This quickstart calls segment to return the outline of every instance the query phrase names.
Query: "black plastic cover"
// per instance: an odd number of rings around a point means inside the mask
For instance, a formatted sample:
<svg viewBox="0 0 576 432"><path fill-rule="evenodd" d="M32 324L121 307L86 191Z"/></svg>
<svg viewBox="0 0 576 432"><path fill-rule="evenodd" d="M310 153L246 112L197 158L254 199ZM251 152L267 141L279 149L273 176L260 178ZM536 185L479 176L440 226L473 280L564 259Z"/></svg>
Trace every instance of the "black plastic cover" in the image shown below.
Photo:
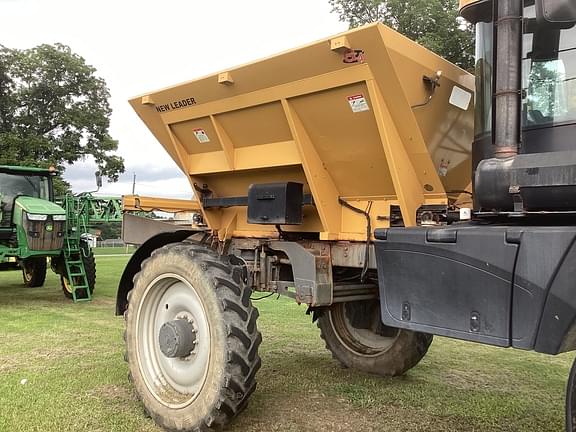
<svg viewBox="0 0 576 432"><path fill-rule="evenodd" d="M376 231L376 248L383 324L392 326L501 346L509 346L553 354L576 349L576 298L573 294L576 287L576 227L502 227L460 224L445 228L396 228Z"/></svg>
<svg viewBox="0 0 576 432"><path fill-rule="evenodd" d="M376 248L382 311L382 321L386 325L502 346L509 345L511 291L513 272L518 245L506 242L506 229L476 230L472 228L442 229L415 228L411 229L389 229L386 241L376 241Z"/></svg>
<svg viewBox="0 0 576 432"><path fill-rule="evenodd" d="M303 187L302 183L288 182L286 183L254 184L249 187L248 194L248 223L253 224L288 225L298 225L303 223Z"/></svg>

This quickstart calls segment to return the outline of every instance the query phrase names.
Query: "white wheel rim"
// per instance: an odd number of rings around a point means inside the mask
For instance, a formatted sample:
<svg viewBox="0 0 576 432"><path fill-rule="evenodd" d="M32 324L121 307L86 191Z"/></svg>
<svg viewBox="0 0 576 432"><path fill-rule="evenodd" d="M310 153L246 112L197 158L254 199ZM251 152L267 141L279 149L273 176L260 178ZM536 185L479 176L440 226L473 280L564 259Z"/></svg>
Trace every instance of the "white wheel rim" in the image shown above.
<svg viewBox="0 0 576 432"><path fill-rule="evenodd" d="M63 276L62 279L64 288L68 293L72 294L72 289L69 282L68 278Z"/></svg>
<svg viewBox="0 0 576 432"><path fill-rule="evenodd" d="M148 389L158 402L170 408L182 408L193 402L200 393L205 383L210 361L210 328L204 306L199 295L190 282L176 274L166 273L155 278L146 288L136 313L135 321L136 333L136 355L140 372ZM196 334L196 342L192 352L187 358L168 358L161 351L158 336L162 324L179 319L186 319L192 323Z"/></svg>

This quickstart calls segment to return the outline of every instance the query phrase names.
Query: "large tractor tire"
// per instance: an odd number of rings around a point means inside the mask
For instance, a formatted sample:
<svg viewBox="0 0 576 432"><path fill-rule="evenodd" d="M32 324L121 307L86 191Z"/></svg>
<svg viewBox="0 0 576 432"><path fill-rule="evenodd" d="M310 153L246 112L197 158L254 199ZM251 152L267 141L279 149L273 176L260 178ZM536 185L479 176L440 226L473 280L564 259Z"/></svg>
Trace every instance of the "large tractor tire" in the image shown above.
<svg viewBox="0 0 576 432"><path fill-rule="evenodd" d="M129 304L125 313L126 325L125 340L131 381L148 414L161 426L170 431L204 431L221 428L244 409L256 385L255 375L261 364L258 349L262 339L256 324L258 313L250 301L251 290L243 284L240 269L231 265L228 259L220 257L208 248L195 243L184 242L171 244L157 250L141 265L141 271L134 277L134 288L129 294Z"/></svg>
<svg viewBox="0 0 576 432"><path fill-rule="evenodd" d="M32 288L39 287L43 286L46 278L47 266L47 262L46 257L33 257L24 259L19 263L22 269L23 281L26 287Z"/></svg>
<svg viewBox="0 0 576 432"><path fill-rule="evenodd" d="M400 376L420 362L426 353L432 341L432 335L393 328L381 324L379 302L370 300L335 304L321 312L318 321L318 326L327 348L338 361L345 367L352 368L368 373L383 376Z"/></svg>
<svg viewBox="0 0 576 432"><path fill-rule="evenodd" d="M81 241L80 253L84 266L91 296L94 292L96 280L96 263L93 251L85 241ZM63 269L61 275L61 284L64 295L68 298L73 299L72 288L67 277L64 263L62 261ZM86 297L81 292L79 297Z"/></svg>

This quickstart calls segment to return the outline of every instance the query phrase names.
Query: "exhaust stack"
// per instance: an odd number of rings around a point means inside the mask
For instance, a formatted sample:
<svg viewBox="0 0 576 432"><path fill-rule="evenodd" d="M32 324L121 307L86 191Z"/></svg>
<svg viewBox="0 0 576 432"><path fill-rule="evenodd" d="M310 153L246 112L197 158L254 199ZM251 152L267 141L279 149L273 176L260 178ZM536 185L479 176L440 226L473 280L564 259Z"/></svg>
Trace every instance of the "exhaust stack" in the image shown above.
<svg viewBox="0 0 576 432"><path fill-rule="evenodd" d="M497 43L496 82L494 98L495 112L494 156L499 159L503 159L517 155L520 141L520 107L521 85L521 43L522 21L522 2L515 0L499 0L497 7Z"/></svg>

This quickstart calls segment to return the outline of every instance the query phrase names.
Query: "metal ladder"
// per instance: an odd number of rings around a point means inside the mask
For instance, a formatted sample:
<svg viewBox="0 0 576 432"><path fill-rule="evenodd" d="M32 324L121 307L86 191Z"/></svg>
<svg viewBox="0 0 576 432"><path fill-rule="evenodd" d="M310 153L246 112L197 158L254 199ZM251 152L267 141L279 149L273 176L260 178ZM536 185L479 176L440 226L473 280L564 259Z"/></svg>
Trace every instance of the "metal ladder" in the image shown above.
<svg viewBox="0 0 576 432"><path fill-rule="evenodd" d="M92 300L89 285L82 254L84 253L80 245L80 237L82 232L86 231L86 222L83 216L83 209L80 208L81 202L71 195L66 195L65 199L66 219L66 225L64 243L64 259L66 271L65 279L67 279L74 303Z"/></svg>

